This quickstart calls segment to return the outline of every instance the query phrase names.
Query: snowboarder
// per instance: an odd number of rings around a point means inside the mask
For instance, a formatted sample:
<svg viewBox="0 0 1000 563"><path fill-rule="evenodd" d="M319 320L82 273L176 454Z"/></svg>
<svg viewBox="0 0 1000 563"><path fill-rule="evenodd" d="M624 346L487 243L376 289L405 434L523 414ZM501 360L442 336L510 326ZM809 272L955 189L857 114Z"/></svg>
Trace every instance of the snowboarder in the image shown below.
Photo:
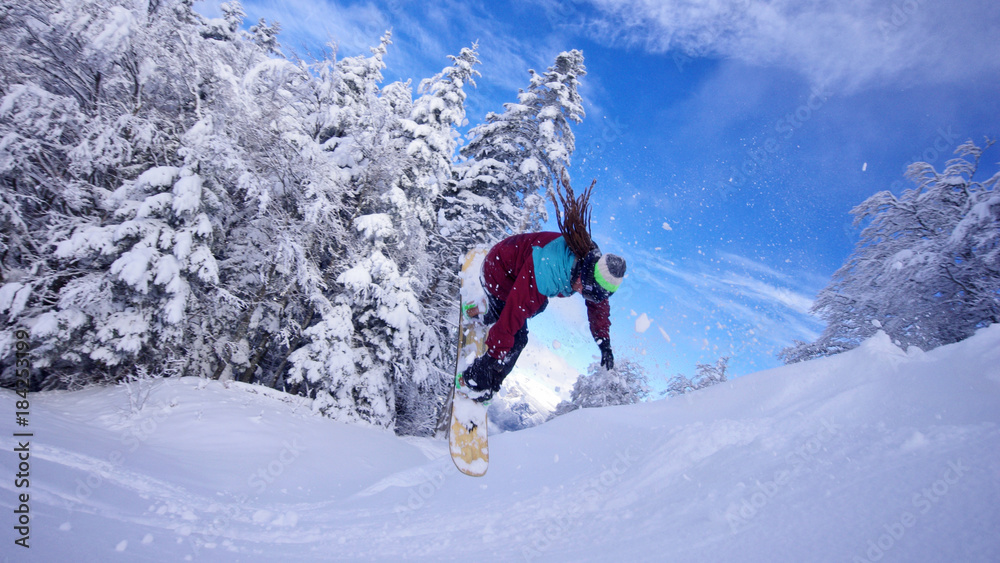
<svg viewBox="0 0 1000 563"><path fill-rule="evenodd" d="M459 384L471 398L481 402L489 400L513 368L518 357L528 341L527 320L543 311L550 297L566 297L579 292L586 301L590 330L601 352L601 365L608 369L614 368L614 358L610 340L610 305L607 299L620 287L627 265L622 257L612 254L603 254L591 238L589 227L589 198L594 182L578 199L567 181L562 181L567 193L557 192L564 210L561 215L559 202L553 197L560 232L543 232L514 235L498 243L489 251L482 265L481 280L487 297L486 312L480 311L478 305L468 305L467 316L474 317L482 315L484 324L490 327L486 342L487 352L475 359L459 380Z"/></svg>

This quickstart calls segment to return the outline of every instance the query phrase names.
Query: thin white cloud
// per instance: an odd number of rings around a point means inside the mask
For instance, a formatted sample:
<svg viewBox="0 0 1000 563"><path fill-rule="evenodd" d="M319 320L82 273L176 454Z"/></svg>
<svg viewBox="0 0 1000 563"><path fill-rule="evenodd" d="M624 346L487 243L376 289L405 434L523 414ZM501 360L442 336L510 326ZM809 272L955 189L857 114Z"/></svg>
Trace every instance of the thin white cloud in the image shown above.
<svg viewBox="0 0 1000 563"><path fill-rule="evenodd" d="M781 305L800 313L807 314L812 306L812 299L800 293L787 288L775 286L756 279L737 275L732 275L721 279L722 282L737 288L754 297L763 301Z"/></svg>
<svg viewBox="0 0 1000 563"><path fill-rule="evenodd" d="M645 296L646 300L662 300L667 309L687 318L714 325L721 324L728 327L734 338L743 338L742 332L750 328L760 328L760 338L776 345L788 345L792 339L814 339L820 322L809 314L814 290L810 284L755 260L730 253L722 254L722 260L685 260L679 263L667 261L648 251L633 251L634 259L630 265L629 276L652 288L660 297ZM622 292L626 291L628 285L623 285Z"/></svg>
<svg viewBox="0 0 1000 563"><path fill-rule="evenodd" d="M735 254L727 252L721 252L719 255L720 259L728 263L748 271L756 272L773 279L787 280L790 278L786 274L758 261L754 260Z"/></svg>
<svg viewBox="0 0 1000 563"><path fill-rule="evenodd" d="M586 32L613 43L642 47L650 51L715 56L740 60L755 65L787 67L806 76L814 84L837 89L852 90L887 81L947 81L973 77L984 71L1000 71L1000 61L987 46L994 43L996 26L1000 23L1000 4L993 0L965 0L958 2L854 0L832 2L818 0L588 0L601 14L588 23Z"/></svg>

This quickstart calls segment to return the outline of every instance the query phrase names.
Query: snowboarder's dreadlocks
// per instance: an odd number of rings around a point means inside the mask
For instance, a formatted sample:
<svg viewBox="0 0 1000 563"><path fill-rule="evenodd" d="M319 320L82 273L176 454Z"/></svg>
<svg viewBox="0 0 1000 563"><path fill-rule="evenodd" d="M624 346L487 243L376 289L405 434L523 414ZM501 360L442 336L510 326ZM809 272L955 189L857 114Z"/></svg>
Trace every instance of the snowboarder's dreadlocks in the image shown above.
<svg viewBox="0 0 1000 563"><path fill-rule="evenodd" d="M598 246L592 241L590 230L590 216L589 197L596 182L596 178L591 184L580 196L576 197L569 181L568 176L564 171L561 178L561 189L559 185L551 196L555 209L557 223L562 234L565 238L568 248L579 258L583 258ZM559 210L561 201L562 211Z"/></svg>

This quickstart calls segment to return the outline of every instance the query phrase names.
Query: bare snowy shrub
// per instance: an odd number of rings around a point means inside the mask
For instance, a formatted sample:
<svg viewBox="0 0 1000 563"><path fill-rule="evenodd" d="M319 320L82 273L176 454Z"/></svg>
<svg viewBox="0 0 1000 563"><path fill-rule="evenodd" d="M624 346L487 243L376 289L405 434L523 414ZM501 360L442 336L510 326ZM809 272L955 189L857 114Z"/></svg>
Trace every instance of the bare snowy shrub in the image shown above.
<svg viewBox="0 0 1000 563"><path fill-rule="evenodd" d="M591 364L587 375L582 375L577 379L571 392L570 401L560 403L551 418L570 412L579 408L590 408L632 404L642 401L649 395L648 377L643 367L629 357L617 361L614 369L609 370L597 363Z"/></svg>
<svg viewBox="0 0 1000 563"><path fill-rule="evenodd" d="M729 357L722 357L713 364L696 364L697 375L691 380L682 374L678 374L669 380L666 394L671 397L679 396L694 391L702 389L728 381L727 372Z"/></svg>

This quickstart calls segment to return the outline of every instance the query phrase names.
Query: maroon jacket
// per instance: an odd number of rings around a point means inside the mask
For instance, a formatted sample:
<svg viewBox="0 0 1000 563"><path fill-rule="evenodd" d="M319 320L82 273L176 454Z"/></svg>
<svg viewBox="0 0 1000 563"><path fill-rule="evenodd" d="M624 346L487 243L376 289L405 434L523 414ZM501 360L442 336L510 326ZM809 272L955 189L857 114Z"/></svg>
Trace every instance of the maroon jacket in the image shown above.
<svg viewBox="0 0 1000 563"><path fill-rule="evenodd" d="M567 297L574 292L571 286L572 267L577 259L566 245L561 233L541 232L511 236L495 245L484 260L482 273L484 289L505 304L497 322L490 328L487 340L488 354L495 359L502 360L514 344L514 336L525 324L527 320L542 310L550 297ZM586 301L590 330L596 341L609 339L610 319L610 303L606 300L599 302Z"/></svg>

